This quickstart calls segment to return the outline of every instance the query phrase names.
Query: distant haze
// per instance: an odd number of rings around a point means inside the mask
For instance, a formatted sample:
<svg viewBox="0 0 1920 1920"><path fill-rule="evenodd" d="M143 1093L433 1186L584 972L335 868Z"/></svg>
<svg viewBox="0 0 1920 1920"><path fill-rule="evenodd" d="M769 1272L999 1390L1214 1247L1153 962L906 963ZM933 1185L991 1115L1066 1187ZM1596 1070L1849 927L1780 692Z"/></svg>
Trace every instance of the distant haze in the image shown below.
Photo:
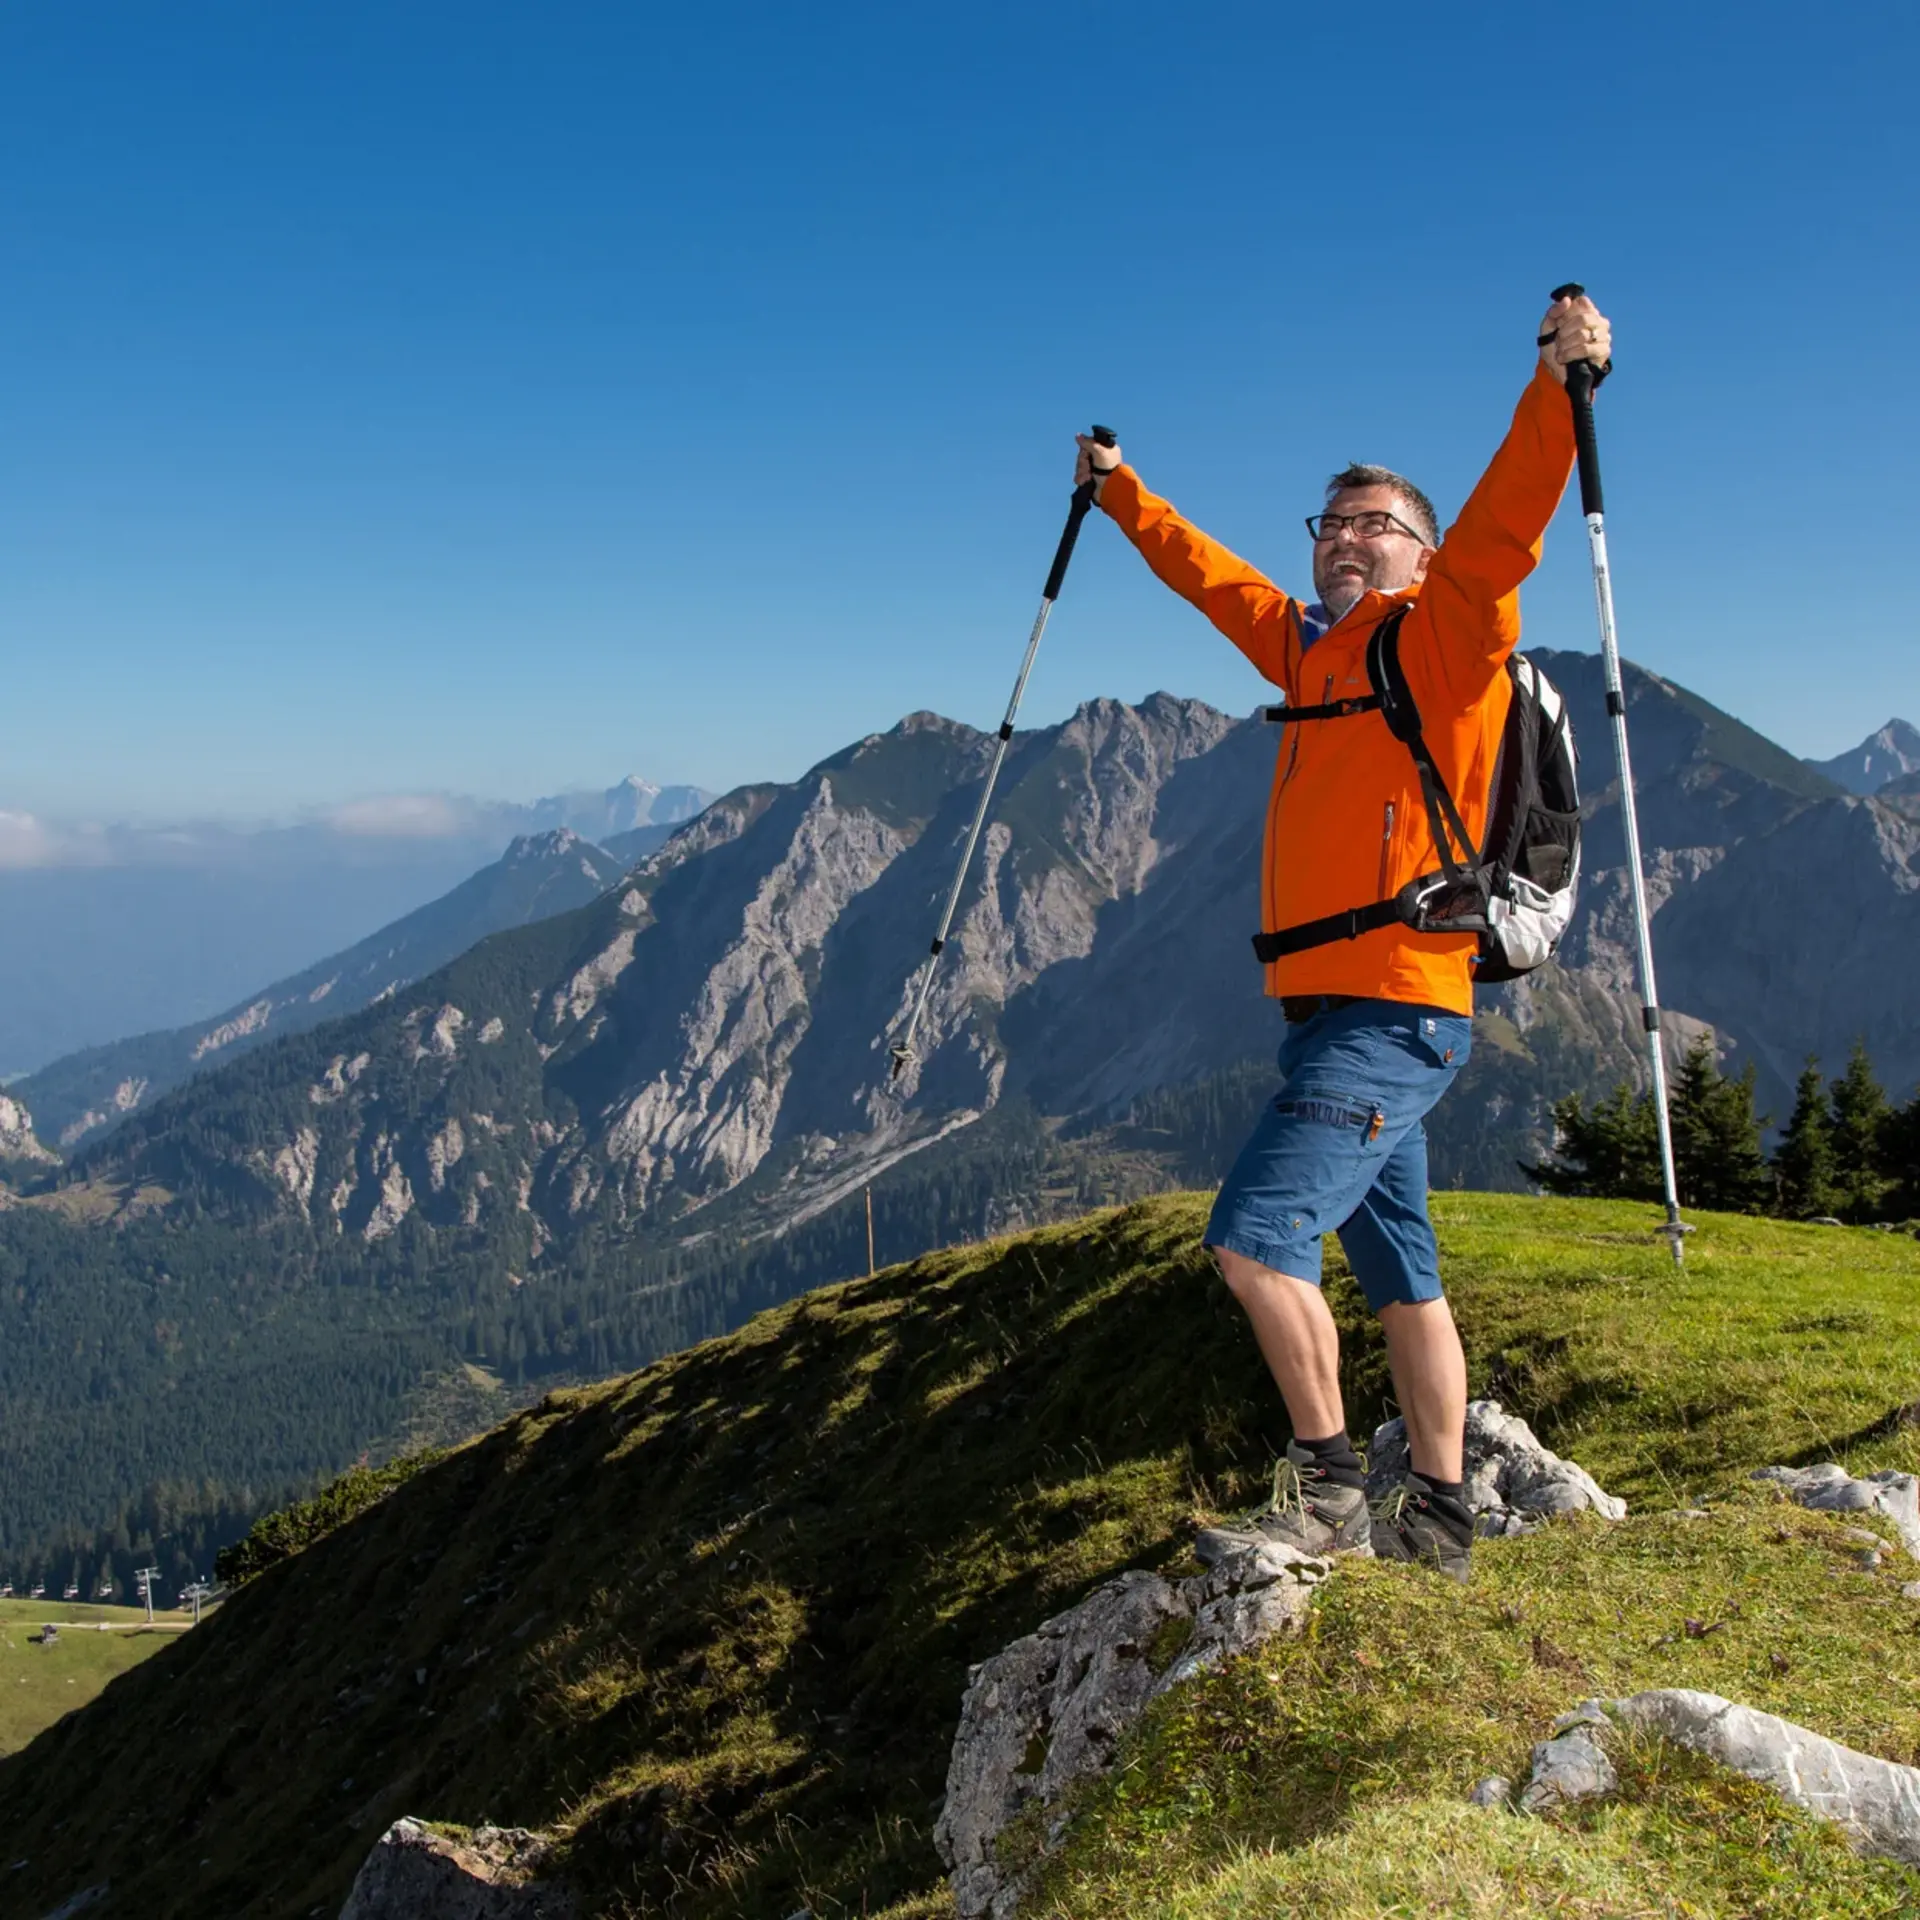
<svg viewBox="0 0 1920 1920"><path fill-rule="evenodd" d="M371 798L330 810L298 825L248 831L224 825L141 826L67 823L0 812L0 985L0 1074L18 1075L79 1048L209 1016L268 981L295 972L432 900L499 858L515 836L567 827L592 841L690 817L711 797L696 787L663 788L632 776L613 787L516 804L419 793Z"/></svg>

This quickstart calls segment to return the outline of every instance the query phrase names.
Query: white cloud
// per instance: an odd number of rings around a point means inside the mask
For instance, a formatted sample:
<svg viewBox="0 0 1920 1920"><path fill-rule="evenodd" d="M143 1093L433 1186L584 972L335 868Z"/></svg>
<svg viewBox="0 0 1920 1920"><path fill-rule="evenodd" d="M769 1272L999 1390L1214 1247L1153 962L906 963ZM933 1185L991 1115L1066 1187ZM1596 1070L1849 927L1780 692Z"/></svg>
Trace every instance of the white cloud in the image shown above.
<svg viewBox="0 0 1920 1920"><path fill-rule="evenodd" d="M321 817L326 825L343 834L373 838L447 838L473 830L473 806L439 794L393 794L347 802L326 811Z"/></svg>
<svg viewBox="0 0 1920 1920"><path fill-rule="evenodd" d="M0 810L0 870L112 865L116 854L106 835L95 829L74 830L54 826L30 813Z"/></svg>

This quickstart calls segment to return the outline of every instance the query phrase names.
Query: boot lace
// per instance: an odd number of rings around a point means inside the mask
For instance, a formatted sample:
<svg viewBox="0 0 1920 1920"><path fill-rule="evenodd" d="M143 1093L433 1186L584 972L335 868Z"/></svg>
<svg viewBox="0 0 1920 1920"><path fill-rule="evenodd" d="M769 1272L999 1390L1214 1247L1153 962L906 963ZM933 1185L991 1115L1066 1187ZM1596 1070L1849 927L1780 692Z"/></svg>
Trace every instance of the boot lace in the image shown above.
<svg viewBox="0 0 1920 1920"><path fill-rule="evenodd" d="M1284 1519L1290 1517L1306 1517L1310 1510L1305 1479L1300 1470L1289 1457L1282 1455L1275 1463L1269 1500L1248 1518L1256 1519L1271 1515Z"/></svg>
<svg viewBox="0 0 1920 1920"><path fill-rule="evenodd" d="M1399 1527L1412 1495L1404 1481L1368 1505L1372 1523L1386 1527Z"/></svg>

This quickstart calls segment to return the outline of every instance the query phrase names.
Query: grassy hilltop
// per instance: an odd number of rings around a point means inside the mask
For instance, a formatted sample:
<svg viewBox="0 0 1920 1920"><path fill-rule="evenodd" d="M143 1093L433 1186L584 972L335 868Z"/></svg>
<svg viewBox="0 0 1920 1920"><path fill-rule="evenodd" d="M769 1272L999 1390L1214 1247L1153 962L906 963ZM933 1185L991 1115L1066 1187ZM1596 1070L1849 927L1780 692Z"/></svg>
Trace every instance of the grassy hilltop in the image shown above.
<svg viewBox="0 0 1920 1920"><path fill-rule="evenodd" d="M1254 1494L1286 1428L1242 1324L1195 1249L1205 1202L1177 1195L819 1290L635 1376L549 1397L250 1582L219 1614L0 1765L1 1920L35 1920L85 1885L112 1879L98 1915L333 1915L370 1842L398 1814L555 1827L595 1913L932 1917L945 1909L929 1835L967 1668L1124 1566L1180 1564L1195 1523ZM1469 1816L1458 1803L1480 1773L1518 1771L1549 1717L1585 1694L1689 1683L1732 1695L1892 1758L1920 1762L1920 1605L1900 1597L1901 1563L1863 1572L1835 1520L1760 1500L1746 1475L1772 1461L1920 1468L1920 1436L1902 1414L1920 1392L1920 1246L1902 1236L1705 1216L1676 1274L1641 1207L1449 1193L1433 1203L1474 1380L1634 1505L1622 1526L1572 1525L1482 1550L1470 1590L1399 1568L1349 1565L1322 1593L1312 1632L1162 1704L1112 1783L1096 1791L1037 1908L1064 1916L1269 1914L1504 1913L1890 1916L1920 1910L1920 1876L1866 1861L1759 1793L1647 1748L1630 1755L1618 1804L1555 1824ZM1349 1279L1336 1271L1329 1292L1353 1336L1352 1426L1363 1433L1383 1404L1384 1362ZM165 1756L129 1780L126 1755Z"/></svg>

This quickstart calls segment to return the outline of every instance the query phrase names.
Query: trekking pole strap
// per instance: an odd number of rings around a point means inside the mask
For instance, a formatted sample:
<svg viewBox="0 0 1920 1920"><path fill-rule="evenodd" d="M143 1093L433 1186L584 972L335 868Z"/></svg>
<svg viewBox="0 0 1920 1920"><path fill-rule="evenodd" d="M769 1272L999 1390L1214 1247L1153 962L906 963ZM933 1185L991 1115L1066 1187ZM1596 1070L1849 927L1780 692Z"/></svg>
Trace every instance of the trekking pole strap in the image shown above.
<svg viewBox="0 0 1920 1920"><path fill-rule="evenodd" d="M1068 518L1051 565L1042 597L1049 604L1057 599L1083 523L1094 502L1095 481L1090 479L1073 490ZM1112 429L1096 424L1091 430L1090 436L1098 446L1110 448L1117 445L1117 437Z"/></svg>

